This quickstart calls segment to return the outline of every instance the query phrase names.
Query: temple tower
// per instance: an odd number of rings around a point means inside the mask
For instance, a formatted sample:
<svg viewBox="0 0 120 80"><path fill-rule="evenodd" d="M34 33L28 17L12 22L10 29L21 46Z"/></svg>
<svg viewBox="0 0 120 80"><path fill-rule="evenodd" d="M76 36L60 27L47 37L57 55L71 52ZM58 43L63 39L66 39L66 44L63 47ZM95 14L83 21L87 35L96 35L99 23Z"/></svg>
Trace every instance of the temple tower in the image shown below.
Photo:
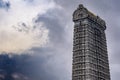
<svg viewBox="0 0 120 80"><path fill-rule="evenodd" d="M108 57L106 41L106 37L105 33L106 27L105 21L103 20L99 17L95 15L89 11L81 4L80 4L78 8L74 11L73 16L74 28L74 32L73 49L73 61L72 76L72 80L110 80L109 64Z"/></svg>

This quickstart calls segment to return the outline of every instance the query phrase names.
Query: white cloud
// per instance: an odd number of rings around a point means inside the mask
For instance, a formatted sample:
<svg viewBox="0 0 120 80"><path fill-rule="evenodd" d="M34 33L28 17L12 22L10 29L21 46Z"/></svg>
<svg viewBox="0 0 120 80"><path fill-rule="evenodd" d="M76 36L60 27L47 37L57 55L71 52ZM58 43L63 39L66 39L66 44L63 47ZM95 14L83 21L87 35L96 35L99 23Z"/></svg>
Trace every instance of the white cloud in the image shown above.
<svg viewBox="0 0 120 80"><path fill-rule="evenodd" d="M0 45L1 43L0 50L1 52L5 52L9 53L11 52L15 53L13 52L17 53L22 52L26 50L31 49L33 47L41 47L47 42L48 38L48 31L45 27L44 28L42 24L38 26L39 25L29 25L23 26L22 24L24 23L22 23L20 24L18 25L20 26L16 26L8 30L7 28L7 31L3 29L4 30L0 30ZM36 28L33 27L36 26Z"/></svg>
<svg viewBox="0 0 120 80"><path fill-rule="evenodd" d="M0 53L4 52L9 53L20 53L27 50L31 49L33 47L41 47L43 46L47 43L48 39L48 35L49 31L41 22L39 25L34 23L33 21L35 17L39 14L40 15L45 13L50 9L55 8L56 4L52 1L48 3L47 1L41 0L39 1L39 5L38 3L37 5L38 1L33 3L36 3L36 5L33 5L22 0L13 0L9 2L12 4L11 5L10 9L8 11L2 10L0 10L1 11L0 14L1 19L0 20ZM26 25L21 25L23 24L20 22L22 22ZM33 27L37 26L36 27L36 28Z"/></svg>

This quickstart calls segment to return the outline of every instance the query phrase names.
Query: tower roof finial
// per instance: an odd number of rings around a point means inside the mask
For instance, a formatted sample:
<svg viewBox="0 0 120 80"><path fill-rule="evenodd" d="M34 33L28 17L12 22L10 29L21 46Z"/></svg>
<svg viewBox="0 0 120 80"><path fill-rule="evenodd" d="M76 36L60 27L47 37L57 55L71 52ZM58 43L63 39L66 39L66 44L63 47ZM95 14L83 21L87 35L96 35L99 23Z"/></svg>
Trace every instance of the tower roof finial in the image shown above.
<svg viewBox="0 0 120 80"><path fill-rule="evenodd" d="M79 7L77 8L81 9L84 8L83 4L79 4Z"/></svg>

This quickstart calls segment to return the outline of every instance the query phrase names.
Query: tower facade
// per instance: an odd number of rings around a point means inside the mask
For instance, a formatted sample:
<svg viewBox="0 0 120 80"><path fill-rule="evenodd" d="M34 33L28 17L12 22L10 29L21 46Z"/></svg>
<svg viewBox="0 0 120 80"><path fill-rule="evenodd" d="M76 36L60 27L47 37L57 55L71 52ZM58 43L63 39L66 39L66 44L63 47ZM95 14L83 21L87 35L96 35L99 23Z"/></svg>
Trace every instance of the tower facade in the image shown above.
<svg viewBox="0 0 120 80"><path fill-rule="evenodd" d="M99 17L95 15L89 11L81 4L80 4L78 8L74 11L73 16L74 28L74 32L73 49L73 59L72 76L72 80L110 80L109 64L108 57L106 41L106 37L105 33L106 27L105 21L103 20Z"/></svg>

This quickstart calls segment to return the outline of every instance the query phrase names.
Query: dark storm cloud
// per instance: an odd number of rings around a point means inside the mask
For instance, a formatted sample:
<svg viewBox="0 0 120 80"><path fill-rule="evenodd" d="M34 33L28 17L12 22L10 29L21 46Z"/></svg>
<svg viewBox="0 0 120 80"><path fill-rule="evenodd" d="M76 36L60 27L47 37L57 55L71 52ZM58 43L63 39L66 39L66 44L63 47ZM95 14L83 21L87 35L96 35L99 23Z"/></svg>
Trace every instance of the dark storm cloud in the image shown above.
<svg viewBox="0 0 120 80"><path fill-rule="evenodd" d="M11 8L10 7L10 2L5 2L7 1L0 0L0 8L7 9Z"/></svg>
<svg viewBox="0 0 120 80"><path fill-rule="evenodd" d="M12 57L10 57L7 55L0 55L0 75L4 76L2 77L0 77L0 79L5 80L50 80L48 79L56 80L56 78L51 74L47 73L46 69L47 71L45 64L47 59L44 58L39 56L35 56L23 55L15 55L13 56L12 54Z"/></svg>

